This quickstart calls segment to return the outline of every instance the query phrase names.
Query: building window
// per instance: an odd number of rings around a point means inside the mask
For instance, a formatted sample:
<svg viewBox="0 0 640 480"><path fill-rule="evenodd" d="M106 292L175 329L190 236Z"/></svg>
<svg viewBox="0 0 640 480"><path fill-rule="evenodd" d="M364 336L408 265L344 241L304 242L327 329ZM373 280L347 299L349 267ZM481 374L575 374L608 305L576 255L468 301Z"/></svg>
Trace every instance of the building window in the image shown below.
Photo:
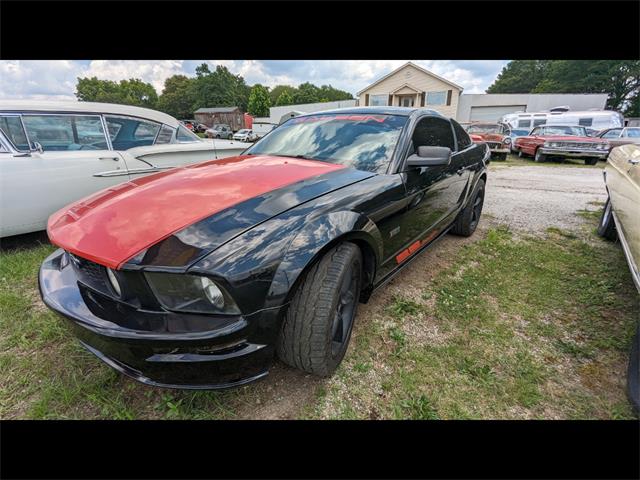
<svg viewBox="0 0 640 480"><path fill-rule="evenodd" d="M445 90L440 92L427 92L426 103L428 105L446 105L447 93Z"/></svg>
<svg viewBox="0 0 640 480"><path fill-rule="evenodd" d="M370 98L369 105L372 106L387 106L388 99L388 95L384 94L380 95L371 95Z"/></svg>

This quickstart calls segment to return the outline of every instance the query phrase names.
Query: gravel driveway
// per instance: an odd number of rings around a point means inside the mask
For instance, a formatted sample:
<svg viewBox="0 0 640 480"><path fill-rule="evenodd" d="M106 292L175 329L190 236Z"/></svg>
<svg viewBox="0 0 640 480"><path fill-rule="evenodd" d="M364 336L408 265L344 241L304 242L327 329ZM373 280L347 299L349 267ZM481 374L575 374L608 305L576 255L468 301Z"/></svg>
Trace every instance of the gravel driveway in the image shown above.
<svg viewBox="0 0 640 480"><path fill-rule="evenodd" d="M583 223L583 219L576 214L576 210L595 210L600 208L591 202L603 202L607 199L601 168L589 168L532 166L512 167L492 166L489 171L484 208L484 213L491 215L499 222L507 225L516 230L523 230L531 232L541 232L550 227L565 229L575 228Z"/></svg>

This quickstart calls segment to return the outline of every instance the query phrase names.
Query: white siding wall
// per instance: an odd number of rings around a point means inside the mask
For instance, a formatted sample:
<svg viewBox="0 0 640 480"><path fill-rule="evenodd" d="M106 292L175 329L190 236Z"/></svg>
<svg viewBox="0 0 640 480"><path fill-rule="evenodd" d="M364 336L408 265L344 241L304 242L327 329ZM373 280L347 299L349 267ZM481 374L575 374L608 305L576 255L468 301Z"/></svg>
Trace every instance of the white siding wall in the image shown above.
<svg viewBox="0 0 640 480"><path fill-rule="evenodd" d="M330 110L340 108L345 108L354 107L356 104L356 99L350 100L330 102L316 103L292 105L284 106L270 107L270 115L269 119L270 123L278 124L282 116L287 113L293 111L299 111L307 113Z"/></svg>
<svg viewBox="0 0 640 480"><path fill-rule="evenodd" d="M527 112L534 112L546 110L558 106L569 106L571 110L577 111L595 109L604 109L608 95L606 94L461 94L457 114L457 120L463 122L471 120L471 111L472 107L507 107L524 106L524 108L518 108Z"/></svg>
<svg viewBox="0 0 640 480"><path fill-rule="evenodd" d="M448 117L456 118L460 91L451 85L421 71L410 65L407 65L399 71L375 85L361 92L359 99L360 106L364 106L366 95L378 95L383 94L387 95L403 86L404 84L408 84L422 92L435 92L452 90L451 105L429 105L425 103L425 108L429 108L437 111ZM415 106L420 107L420 97L418 97L418 102Z"/></svg>

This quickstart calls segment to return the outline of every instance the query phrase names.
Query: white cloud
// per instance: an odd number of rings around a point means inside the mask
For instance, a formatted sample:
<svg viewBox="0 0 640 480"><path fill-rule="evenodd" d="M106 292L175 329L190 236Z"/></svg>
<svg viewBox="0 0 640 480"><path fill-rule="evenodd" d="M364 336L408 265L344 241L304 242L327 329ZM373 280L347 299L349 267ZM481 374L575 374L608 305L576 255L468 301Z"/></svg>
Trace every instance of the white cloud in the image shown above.
<svg viewBox="0 0 640 480"><path fill-rule="evenodd" d="M95 60L82 62L76 61L0 61L0 98L63 99L75 99L75 88L77 77L95 76L101 79L118 81L123 79L138 78L153 85L160 95L166 78L176 74L194 75L196 66L204 62L212 66L224 65L235 74L242 75L248 84L260 83L270 87L279 84L297 85L307 81L318 85L329 84L354 94L382 76L403 64L405 60L291 61L230 60L183 61L179 60L149 61L116 60ZM507 61L471 61L413 60L419 65L464 87L464 93L482 93L493 81Z"/></svg>

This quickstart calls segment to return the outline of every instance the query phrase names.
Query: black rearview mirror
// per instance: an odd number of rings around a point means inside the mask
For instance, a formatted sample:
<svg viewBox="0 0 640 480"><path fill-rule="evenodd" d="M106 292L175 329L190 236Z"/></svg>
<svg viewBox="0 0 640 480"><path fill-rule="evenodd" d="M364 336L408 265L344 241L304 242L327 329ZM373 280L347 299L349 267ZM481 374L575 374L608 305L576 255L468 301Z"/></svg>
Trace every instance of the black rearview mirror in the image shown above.
<svg viewBox="0 0 640 480"><path fill-rule="evenodd" d="M451 149L447 147L433 146L420 146L417 153L408 157L406 166L415 168L419 167L440 166L449 165L451 157Z"/></svg>

